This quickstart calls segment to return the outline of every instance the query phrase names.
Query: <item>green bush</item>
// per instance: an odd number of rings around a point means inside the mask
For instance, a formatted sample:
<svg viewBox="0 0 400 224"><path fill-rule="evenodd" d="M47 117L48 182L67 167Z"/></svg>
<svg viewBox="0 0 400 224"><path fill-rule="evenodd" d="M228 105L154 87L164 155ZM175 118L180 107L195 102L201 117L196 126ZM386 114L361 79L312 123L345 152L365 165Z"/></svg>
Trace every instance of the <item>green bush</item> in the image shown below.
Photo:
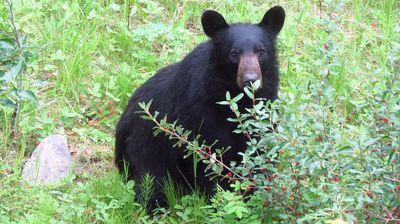
<svg viewBox="0 0 400 224"><path fill-rule="evenodd" d="M149 111L152 104L140 104L145 113L144 118L156 122L155 134L164 133L179 146L186 145L188 155L195 155L208 165L207 169L213 177L229 179L236 195L222 190L213 200L214 216L228 218L235 215L233 220L242 219L245 214L253 214L266 223L289 222L321 223L339 218L353 223L363 221L367 223L383 221L398 221L400 217L400 150L400 84L399 75L400 69L398 57L393 57L388 74L382 74L385 90L381 91L381 86L374 86L363 98L344 100L330 83L328 72L321 71L321 79L310 80L307 86L299 86L303 93L300 99L290 93L281 93L280 99L272 103L255 97L254 91L248 89L243 93L233 98L227 92L225 101L218 103L230 107L233 113L229 121L237 123L239 128L234 132L248 136L248 149L242 154L242 163L224 164L220 157L227 149L216 149L211 145L206 145L199 136L191 139L191 131L185 130L179 125L179 120L169 124L166 118L159 120L157 111L153 116ZM245 96L253 99L253 106L243 113L239 111L237 103ZM338 104L348 103L352 112L346 114ZM214 204L221 198L222 208ZM256 192L248 195L249 190Z"/></svg>
<svg viewBox="0 0 400 224"><path fill-rule="evenodd" d="M185 144L188 148L187 155L196 153L208 167L214 176L230 179L232 187L237 194L233 195L223 190L213 200L214 204L219 198L226 199L222 210L216 210L217 215L222 212L225 218L234 213L239 219L250 210L267 223L287 221L306 221L312 223L338 218L351 221L364 220L376 222L382 219L400 219L399 207L400 201L399 148L399 110L398 99L388 98L385 105L377 105L373 100L366 104L366 110L357 114L357 118L327 119L327 117L341 117L334 109L323 105L315 99L310 98L309 103L297 105L292 97L282 93L281 99L271 104L261 99L254 99L252 91L246 91L247 95L255 100L253 107L247 109L247 113L240 113L236 103L244 96L242 94L232 99L227 93L227 100L220 103L230 106L235 116L228 120L239 123L237 132L249 136L248 149L242 155L243 161L239 164L225 164L219 159L225 150L215 149L200 142L200 137L190 141L190 131L186 131L176 123L170 124L164 118L158 123L157 118L149 113L149 105L142 105L147 113L146 117L156 122L156 133L163 132L172 139L178 140L178 144ZM397 85L390 96L399 96L400 90ZM249 190L256 190L254 194L246 195ZM379 108L387 113L383 117ZM247 203L242 202L245 198Z"/></svg>

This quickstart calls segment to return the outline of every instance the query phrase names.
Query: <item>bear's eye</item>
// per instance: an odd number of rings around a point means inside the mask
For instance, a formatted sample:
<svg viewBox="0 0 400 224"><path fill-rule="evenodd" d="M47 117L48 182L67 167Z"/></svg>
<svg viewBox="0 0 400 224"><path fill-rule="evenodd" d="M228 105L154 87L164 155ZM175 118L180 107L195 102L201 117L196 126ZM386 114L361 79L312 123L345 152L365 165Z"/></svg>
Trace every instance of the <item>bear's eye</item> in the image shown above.
<svg viewBox="0 0 400 224"><path fill-rule="evenodd" d="M239 55L239 51L237 49L233 49L230 51L230 55L234 58L235 58Z"/></svg>
<svg viewBox="0 0 400 224"><path fill-rule="evenodd" d="M263 56L266 52L266 50L262 48L261 48L257 50L257 54L260 56Z"/></svg>

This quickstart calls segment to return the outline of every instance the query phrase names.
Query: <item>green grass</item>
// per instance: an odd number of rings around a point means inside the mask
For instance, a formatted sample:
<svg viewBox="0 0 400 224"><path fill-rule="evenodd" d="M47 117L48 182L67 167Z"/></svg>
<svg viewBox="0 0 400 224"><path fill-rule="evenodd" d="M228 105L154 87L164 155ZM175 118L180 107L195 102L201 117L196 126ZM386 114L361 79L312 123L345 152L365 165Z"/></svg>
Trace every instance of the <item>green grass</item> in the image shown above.
<svg viewBox="0 0 400 224"><path fill-rule="evenodd" d="M361 104L374 93L390 89L390 80L398 79L390 62L395 57L399 57L400 45L400 29L399 0L377 1L358 0L354 1L323 1L321 9L318 1L246 1L240 0L224 1L134 1L130 3L121 1L37 1L14 1L15 18L20 31L28 36L30 42L45 46L35 51L23 84L35 92L39 100L38 104L28 103L23 105L21 120L21 138L12 140L10 125L11 111L5 108L0 109L5 112L0 124L0 223L14 222L31 223L103 223L156 222L161 219L168 223L181 223L185 220L183 204L193 207L194 223L204 221L204 215L196 214L196 203L206 206L204 198L195 194L180 200L173 188L167 188L170 204L179 206L154 217L148 217L133 199L132 183L124 184L112 164L114 127L132 92L158 69L179 60L195 46L206 39L200 24L202 10L210 8L220 11L229 22L244 21L258 23L268 8L276 4L282 5L286 11L285 25L279 36L281 75L281 91L293 97L294 103L299 105L312 100L305 93L308 88L309 80L320 79L321 73L325 68L324 57L332 57L332 69L336 74L329 75L328 82L333 88L335 98L331 99L334 108L342 114L328 117L333 123L351 116L362 122L362 118L357 118L357 112L364 109ZM62 133L68 137L70 148L74 153L75 169L74 175L60 185L45 187L30 187L20 182L21 167L37 144L46 136L55 133ZM0 10L0 30L10 31L9 22L2 4ZM46 87L33 86L35 80L49 81ZM332 48L331 54L324 52L324 43ZM325 31L327 27L331 30L330 35Z"/></svg>
<svg viewBox="0 0 400 224"><path fill-rule="evenodd" d="M5 188L2 188L2 212L0 220L3 224L14 219L24 223L49 223L53 220L58 220L67 223L88 223L96 220L101 221L107 221L113 223L123 223L132 222L134 216L127 216L127 214L131 214L138 209L138 205L134 203L132 191L133 182L124 185L118 174L111 172L100 178L85 182L72 177L63 183L47 187L40 187L32 188L26 185L13 183L6 183Z"/></svg>

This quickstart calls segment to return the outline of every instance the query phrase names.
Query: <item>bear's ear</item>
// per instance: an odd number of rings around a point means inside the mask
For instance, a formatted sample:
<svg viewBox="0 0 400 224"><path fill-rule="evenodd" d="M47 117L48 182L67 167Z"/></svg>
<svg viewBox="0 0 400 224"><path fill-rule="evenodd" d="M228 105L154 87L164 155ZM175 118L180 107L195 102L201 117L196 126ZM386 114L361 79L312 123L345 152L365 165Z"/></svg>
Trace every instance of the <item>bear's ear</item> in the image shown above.
<svg viewBox="0 0 400 224"><path fill-rule="evenodd" d="M278 34L282 28L284 23L285 17L285 13L284 9L280 6L275 6L271 8L265 13L265 14L262 20L259 24L259 26L263 27L272 31L273 33Z"/></svg>
<svg viewBox="0 0 400 224"><path fill-rule="evenodd" d="M214 37L217 32L225 28L229 27L229 26L226 22L223 16L217 12L212 10L206 10L202 15L201 20L201 24L202 22L203 29L206 35L212 38L213 37Z"/></svg>

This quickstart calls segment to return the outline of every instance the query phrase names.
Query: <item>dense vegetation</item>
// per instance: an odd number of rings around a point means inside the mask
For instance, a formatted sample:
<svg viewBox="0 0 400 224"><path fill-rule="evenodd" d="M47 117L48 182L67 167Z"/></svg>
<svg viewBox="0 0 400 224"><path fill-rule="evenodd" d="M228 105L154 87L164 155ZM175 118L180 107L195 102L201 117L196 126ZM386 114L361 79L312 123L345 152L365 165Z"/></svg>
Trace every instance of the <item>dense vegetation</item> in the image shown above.
<svg viewBox="0 0 400 224"><path fill-rule="evenodd" d="M212 177L232 179L232 191L219 191L215 197L208 201L198 193L181 197L171 183L167 188L171 209L161 209L153 216L146 215L141 204L133 200L133 182L125 183L113 166L113 136L115 125L132 91L160 68L179 60L195 46L206 38L202 32L199 20L202 10L209 8L218 10L231 22L243 21L258 22L267 9L277 1L182 1L97 1L16 1L12 3L15 23L10 22L11 14L6 0L0 7L0 223L18 222L29 223L87 223L91 222L120 223L142 222L147 223L219 223L223 222L266 223L400 223L400 11L400 1L278 1L286 9L287 19L279 38L281 77L280 100L269 107L256 100L248 114L237 114L231 121L239 124L238 131L249 135L251 143L243 164L235 164L228 173L217 161L219 150L180 137L185 135L186 131L164 121L159 124L160 130L188 145L188 153L196 153L211 165ZM33 187L21 182L21 167L41 139L56 132L67 136L74 161L74 172L63 183L44 187ZM224 104L235 110L235 101L242 97L253 97L250 91L242 96L229 96ZM256 190L250 197L244 192ZM19 33L15 39L14 24ZM275 167L264 161L275 161ZM277 125L271 127L271 119Z"/></svg>

